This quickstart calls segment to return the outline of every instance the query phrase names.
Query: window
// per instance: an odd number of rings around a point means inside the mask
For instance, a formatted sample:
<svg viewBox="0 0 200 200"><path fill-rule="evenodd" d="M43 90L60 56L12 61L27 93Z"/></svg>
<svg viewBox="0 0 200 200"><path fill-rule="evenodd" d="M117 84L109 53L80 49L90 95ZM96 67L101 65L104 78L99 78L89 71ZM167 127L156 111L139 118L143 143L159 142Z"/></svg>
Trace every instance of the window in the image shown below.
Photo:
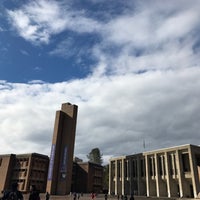
<svg viewBox="0 0 200 200"><path fill-rule="evenodd" d="M132 166L133 168L132 167L133 171L133 177L137 177L137 160L133 160L132 162Z"/></svg>
<svg viewBox="0 0 200 200"><path fill-rule="evenodd" d="M184 172L190 172L190 168L189 155L188 153L184 153L183 155L182 153L182 157L183 169Z"/></svg>
<svg viewBox="0 0 200 200"><path fill-rule="evenodd" d="M153 156L151 157L149 157L149 166L150 168L149 167L150 171L150 176L155 176L155 160Z"/></svg>
<svg viewBox="0 0 200 200"><path fill-rule="evenodd" d="M118 176L120 179L121 175L121 168L122 170L121 165L121 161L120 161L116 164L118 164Z"/></svg>
<svg viewBox="0 0 200 200"><path fill-rule="evenodd" d="M153 176L153 166L151 165L153 165L151 156L149 159L149 164L150 176Z"/></svg>
<svg viewBox="0 0 200 200"><path fill-rule="evenodd" d="M125 161L124 164L125 165L124 168L125 171L124 172L125 177L127 178L128 176L128 161Z"/></svg>
<svg viewBox="0 0 200 200"><path fill-rule="evenodd" d="M165 157L162 155L161 154L158 158L159 172L160 175L163 176L161 175L166 175L165 162Z"/></svg>
<svg viewBox="0 0 200 200"><path fill-rule="evenodd" d="M162 164L162 157L160 156L159 155L158 159L159 173L161 175L163 175Z"/></svg>
<svg viewBox="0 0 200 200"><path fill-rule="evenodd" d="M141 177L144 177L145 175L145 163L144 159L142 159L140 160L141 168L140 166L141 172Z"/></svg>
<svg viewBox="0 0 200 200"><path fill-rule="evenodd" d="M171 153L170 155L169 153L169 159L170 173L172 175L177 175L176 159L176 157L175 153Z"/></svg>

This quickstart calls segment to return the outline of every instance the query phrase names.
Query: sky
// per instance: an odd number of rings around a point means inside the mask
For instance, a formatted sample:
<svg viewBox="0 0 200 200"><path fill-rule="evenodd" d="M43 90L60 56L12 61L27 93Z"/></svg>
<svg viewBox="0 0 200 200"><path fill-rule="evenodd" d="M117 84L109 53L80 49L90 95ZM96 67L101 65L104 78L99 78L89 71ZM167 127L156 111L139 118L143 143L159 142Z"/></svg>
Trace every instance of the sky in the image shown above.
<svg viewBox="0 0 200 200"><path fill-rule="evenodd" d="M49 155L50 151L56 110L60 110L62 103L69 102L78 106L78 113L76 133L74 155L87 161L87 156L93 148L99 148L103 156L104 163L108 162L110 158L186 144L200 145L200 63L200 0L171 0L167 1L153 0L130 0L126 1L110 0L21 0L0 0L0 7L0 148L0 154L17 154L34 152Z"/></svg>

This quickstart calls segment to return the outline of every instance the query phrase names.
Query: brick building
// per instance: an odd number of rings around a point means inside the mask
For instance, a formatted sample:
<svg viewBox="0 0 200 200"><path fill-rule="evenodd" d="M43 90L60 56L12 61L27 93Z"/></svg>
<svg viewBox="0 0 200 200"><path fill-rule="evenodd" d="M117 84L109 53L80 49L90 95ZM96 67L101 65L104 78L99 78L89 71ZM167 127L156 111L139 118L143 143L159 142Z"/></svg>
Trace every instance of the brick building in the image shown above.
<svg viewBox="0 0 200 200"><path fill-rule="evenodd" d="M48 156L36 153L30 154L17 154L19 155L14 154L0 155L0 191L6 190L11 188L12 183L17 182L19 186L19 190L25 193L30 192L30 185L36 185L37 189L42 193L46 192L47 181L47 177L49 162L49 158ZM70 191L82 192L86 193L94 191L98 193L102 191L103 177L103 167L97 164L88 162L83 162L80 160L76 160L76 162L73 162L72 184L70 188Z"/></svg>
<svg viewBox="0 0 200 200"><path fill-rule="evenodd" d="M36 187L42 192L46 192L47 174L48 170L49 160L48 156L43 155L35 153L31 153L33 154L17 154L19 155L14 154L0 155L0 179L1 177L0 186L0 191L5 190L11 188L11 186L13 182L17 182L19 185L19 189L23 192L28 192L30 189L30 185L36 185Z"/></svg>
<svg viewBox="0 0 200 200"><path fill-rule="evenodd" d="M78 161L80 162L74 162L73 165L72 181L71 190L73 192L77 192L81 193L81 192L85 193L89 193L94 192L98 193L102 192L103 186L103 166L100 165L95 163L87 162L82 162Z"/></svg>

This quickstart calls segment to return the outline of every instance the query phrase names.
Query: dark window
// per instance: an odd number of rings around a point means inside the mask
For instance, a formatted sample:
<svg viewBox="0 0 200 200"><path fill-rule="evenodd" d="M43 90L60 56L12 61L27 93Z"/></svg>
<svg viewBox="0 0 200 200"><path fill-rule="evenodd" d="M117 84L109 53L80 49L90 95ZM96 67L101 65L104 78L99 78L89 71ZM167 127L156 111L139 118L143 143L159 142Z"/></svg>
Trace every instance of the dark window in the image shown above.
<svg viewBox="0 0 200 200"><path fill-rule="evenodd" d="M145 168L144 159L142 159L140 160L141 164L141 168L140 166L141 172L141 177L144 177L145 175Z"/></svg>
<svg viewBox="0 0 200 200"><path fill-rule="evenodd" d="M153 176L153 165L152 158L149 158L149 164L150 176Z"/></svg>
<svg viewBox="0 0 200 200"><path fill-rule="evenodd" d="M159 174L162 175L163 175L162 164L162 157L160 156L159 155L158 160Z"/></svg>
<svg viewBox="0 0 200 200"><path fill-rule="evenodd" d="M173 154L170 154L169 156L169 160L170 174L173 175L174 175L173 162Z"/></svg>
<svg viewBox="0 0 200 200"><path fill-rule="evenodd" d="M182 153L182 157L183 169L184 172L190 172L190 168L189 155L188 153L184 153L183 155Z"/></svg>
<svg viewBox="0 0 200 200"><path fill-rule="evenodd" d="M137 162L138 161L134 160L132 162L133 176L133 177L137 177Z"/></svg>
<svg viewBox="0 0 200 200"><path fill-rule="evenodd" d="M120 179L121 175L121 162L118 162L118 176Z"/></svg>
<svg viewBox="0 0 200 200"><path fill-rule="evenodd" d="M125 176L127 179L128 175L128 161L125 161L124 163L125 167L124 165L125 170L124 174L125 172Z"/></svg>

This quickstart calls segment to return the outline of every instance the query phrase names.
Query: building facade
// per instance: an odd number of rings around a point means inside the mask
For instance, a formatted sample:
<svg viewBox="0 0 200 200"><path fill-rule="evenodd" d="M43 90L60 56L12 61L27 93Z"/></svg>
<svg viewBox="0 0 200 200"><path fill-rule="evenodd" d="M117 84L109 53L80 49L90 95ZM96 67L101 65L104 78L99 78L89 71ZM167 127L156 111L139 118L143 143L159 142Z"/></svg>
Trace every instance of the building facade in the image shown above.
<svg viewBox="0 0 200 200"><path fill-rule="evenodd" d="M12 183L17 182L19 186L19 190L25 193L30 191L30 187L31 185L35 185L38 190L42 192L46 192L47 174L49 162L49 160L48 156L43 155L35 153L31 153L33 154L21 154L17 155L13 154L4 155L0 155L0 179L1 177L0 185L0 189L1 191L6 190L11 188Z"/></svg>
<svg viewBox="0 0 200 200"><path fill-rule="evenodd" d="M72 181L71 190L72 192L85 193L90 193L92 192L101 193L103 188L103 166L100 165L95 163L87 162L82 162L78 161L80 162L74 162L73 165Z"/></svg>
<svg viewBox="0 0 200 200"><path fill-rule="evenodd" d="M110 159L109 170L109 194L133 194L141 196L145 196L168 197L185 197L196 198L200 193L200 147L198 146L188 144L180 146L151 151L133 155L119 157Z"/></svg>
<svg viewBox="0 0 200 200"><path fill-rule="evenodd" d="M47 177L49 164L49 157L45 155L34 153L30 154L20 154L18 155L14 154L0 155L0 190L2 191L7 190L11 188L12 183L17 182L19 187L17 188L24 193L30 192L30 186L35 185L38 190L42 193L46 192L47 181ZM94 192L98 193L102 192L103 184L103 166L94 163L88 162L84 162L79 159L73 162L73 169L71 186L70 190L71 192L88 193Z"/></svg>
<svg viewBox="0 0 200 200"><path fill-rule="evenodd" d="M53 137L52 142L48 175L47 186L46 190L51 194L56 195L65 195L71 192L71 183L73 163L74 144L75 140L76 123L78 107L69 103L65 103L61 105L61 110L57 111L55 120Z"/></svg>

